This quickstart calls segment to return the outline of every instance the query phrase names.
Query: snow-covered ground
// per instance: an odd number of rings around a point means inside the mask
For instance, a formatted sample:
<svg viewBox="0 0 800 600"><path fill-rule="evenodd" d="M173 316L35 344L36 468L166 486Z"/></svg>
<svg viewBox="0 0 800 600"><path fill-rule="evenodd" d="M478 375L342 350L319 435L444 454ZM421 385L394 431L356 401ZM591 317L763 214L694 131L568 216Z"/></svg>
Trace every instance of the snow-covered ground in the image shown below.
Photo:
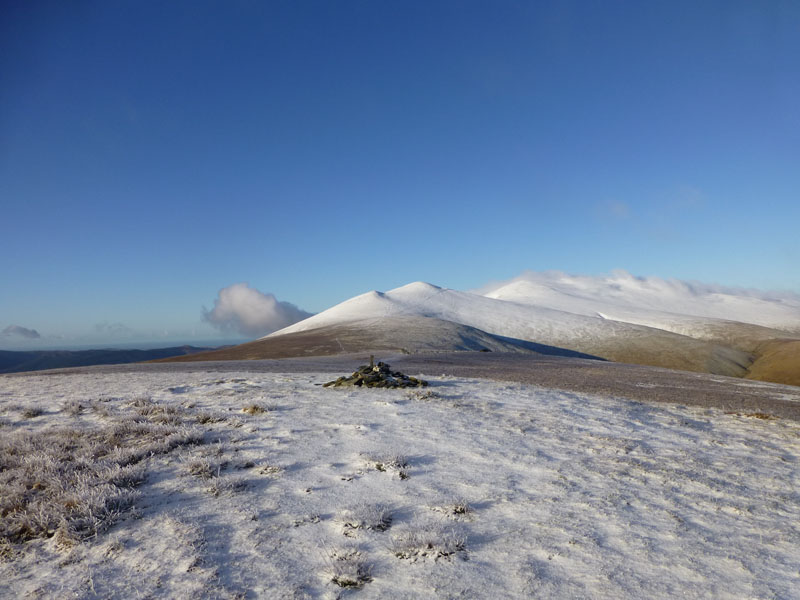
<svg viewBox="0 0 800 600"><path fill-rule="evenodd" d="M57 544L59 536L0 546L0 597L208 598L800 598L800 425L796 422L678 406L652 405L515 384L439 377L425 390L322 389L332 374L141 372L0 377L0 435L4 442L53 435L65 428L86 432L133 422L170 424L199 433L203 444L174 446L141 460L146 477L138 486L139 498L111 527L77 544Z"/></svg>

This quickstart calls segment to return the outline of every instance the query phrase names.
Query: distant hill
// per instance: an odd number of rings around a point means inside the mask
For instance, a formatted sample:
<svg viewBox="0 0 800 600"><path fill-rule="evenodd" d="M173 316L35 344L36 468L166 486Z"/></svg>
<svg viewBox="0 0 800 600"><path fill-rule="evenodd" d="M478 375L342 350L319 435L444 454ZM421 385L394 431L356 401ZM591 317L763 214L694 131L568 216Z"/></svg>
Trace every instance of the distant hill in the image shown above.
<svg viewBox="0 0 800 600"><path fill-rule="evenodd" d="M132 349L94 349L77 351L59 350L19 351L6 351L0 350L0 373L9 373L84 366L118 364L148 361L215 350L215 348L184 345L184 346L144 350Z"/></svg>
<svg viewBox="0 0 800 600"><path fill-rule="evenodd" d="M473 292L457 291L418 281L389 291L364 293L256 341L215 352L175 358L170 360L229 360L324 355L373 350L406 352L457 351L534 352L542 354L579 355L614 361L800 385L800 296L789 293L775 294L653 278L637 278L621 271L607 278L579 277L556 273L532 273Z"/></svg>
<svg viewBox="0 0 800 600"><path fill-rule="evenodd" d="M274 337L269 337L215 351L170 358L168 362L188 362L192 361L273 359L289 357L322 356L369 350L377 352L399 352L404 353L470 351L527 353L578 358L599 359L595 356L552 346L490 334L475 328L439 319L410 316L400 316L331 325Z"/></svg>

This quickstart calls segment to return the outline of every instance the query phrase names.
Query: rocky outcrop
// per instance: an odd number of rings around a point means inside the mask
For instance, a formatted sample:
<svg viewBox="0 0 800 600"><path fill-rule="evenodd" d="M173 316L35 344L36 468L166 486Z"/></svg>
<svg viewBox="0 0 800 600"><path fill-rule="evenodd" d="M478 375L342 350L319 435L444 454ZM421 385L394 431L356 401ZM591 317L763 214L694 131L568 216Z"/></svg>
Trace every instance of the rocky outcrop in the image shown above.
<svg viewBox="0 0 800 600"><path fill-rule="evenodd" d="M325 383L322 387L356 387L389 388L424 387L428 385L427 381L408 376L398 371L391 371L390 365L382 362L375 364L371 356L370 364L361 366L350 377L340 377L333 381Z"/></svg>

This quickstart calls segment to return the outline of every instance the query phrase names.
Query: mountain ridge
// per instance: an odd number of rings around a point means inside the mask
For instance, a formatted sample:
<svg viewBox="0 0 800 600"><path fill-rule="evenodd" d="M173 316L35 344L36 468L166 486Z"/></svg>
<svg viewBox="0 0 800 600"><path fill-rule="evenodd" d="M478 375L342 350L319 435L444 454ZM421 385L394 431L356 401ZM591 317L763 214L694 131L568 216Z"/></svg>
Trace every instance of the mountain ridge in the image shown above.
<svg viewBox="0 0 800 600"><path fill-rule="evenodd" d="M800 297L788 296L772 299L756 291L738 294L730 289L668 280L637 278L621 271L607 279L569 276L561 273L528 274L469 293L417 281L383 292L373 290L346 300L324 311L245 345L248 358L310 355L368 350L418 352L485 350L506 352L537 351L531 346L606 360L739 377L747 377L800 385L800 346L791 343L800 340ZM224 355L244 357L242 352L231 350ZM203 355L180 359L200 360Z"/></svg>
<svg viewBox="0 0 800 600"><path fill-rule="evenodd" d="M0 374L97 365L107 365L149 361L216 350L213 348L185 345L179 346L144 350L136 349L99 349L77 350L28 350L24 351L0 350Z"/></svg>

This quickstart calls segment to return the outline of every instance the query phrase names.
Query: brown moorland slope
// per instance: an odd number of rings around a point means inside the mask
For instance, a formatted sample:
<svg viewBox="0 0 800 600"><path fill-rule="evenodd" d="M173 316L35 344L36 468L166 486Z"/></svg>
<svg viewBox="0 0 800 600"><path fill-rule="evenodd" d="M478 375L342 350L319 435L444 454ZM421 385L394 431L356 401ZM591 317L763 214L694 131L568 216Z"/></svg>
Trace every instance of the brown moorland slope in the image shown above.
<svg viewBox="0 0 800 600"><path fill-rule="evenodd" d="M700 340L681 335L654 329L620 338L586 340L570 348L559 348L496 336L474 328L436 319L419 317L395 317L346 323L267 338L216 351L172 358L164 362L275 359L293 357L327 356L355 352L399 352L407 354L422 352L479 351L529 353L603 359L621 363L642 365L800 385L800 339L769 340L767 333L763 327L753 333L735 323L729 332L715 330L714 339Z"/></svg>
<svg viewBox="0 0 800 600"><path fill-rule="evenodd" d="M800 339L778 339L762 343L757 349L757 355L746 376L749 379L787 384L796 386L800 386Z"/></svg>
<svg viewBox="0 0 800 600"><path fill-rule="evenodd" d="M226 360L251 360L338 355L346 353L372 351L411 354L422 352L467 351L515 352L586 358L599 358L586 353L494 335L472 327L429 317L403 316L346 323L261 339L214 351L178 357L163 362L184 362Z"/></svg>

